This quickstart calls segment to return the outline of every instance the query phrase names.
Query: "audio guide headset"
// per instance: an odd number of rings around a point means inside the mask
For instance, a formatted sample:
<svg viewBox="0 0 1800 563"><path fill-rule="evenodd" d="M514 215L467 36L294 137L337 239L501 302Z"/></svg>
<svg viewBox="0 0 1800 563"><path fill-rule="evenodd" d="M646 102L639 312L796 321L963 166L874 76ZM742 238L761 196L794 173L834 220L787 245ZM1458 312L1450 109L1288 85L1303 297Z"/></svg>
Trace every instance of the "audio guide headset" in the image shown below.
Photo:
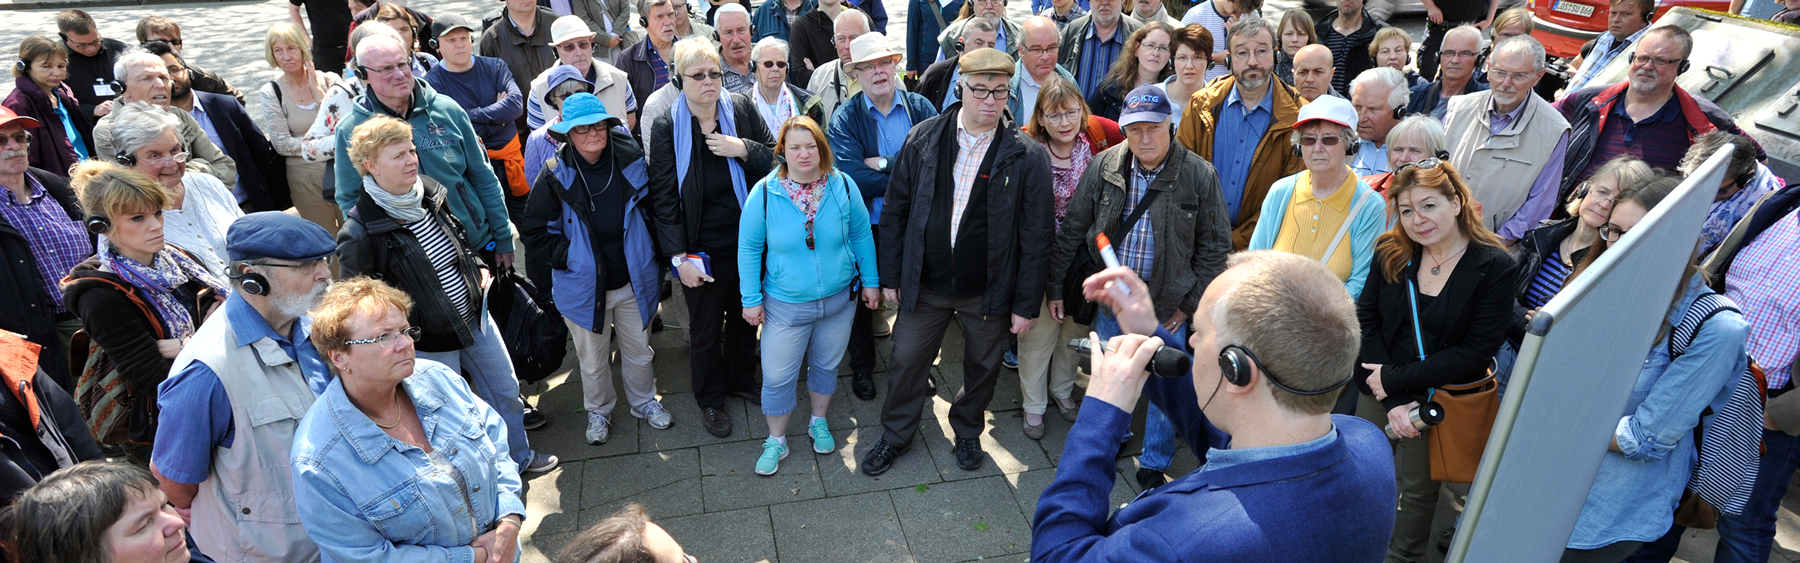
<svg viewBox="0 0 1800 563"><path fill-rule="evenodd" d="M111 222L107 217L98 215L92 215L87 217L84 221L85 228L91 233L97 235L101 235L106 233L110 230Z"/></svg>
<svg viewBox="0 0 1800 563"><path fill-rule="evenodd" d="M118 164L127 168L134 167L137 163L137 157L133 154L121 150L116 153L114 159Z"/></svg>
<svg viewBox="0 0 1800 563"><path fill-rule="evenodd" d="M368 72L367 68L359 63L355 64L353 73L360 82L367 83L368 81Z"/></svg>
<svg viewBox="0 0 1800 563"><path fill-rule="evenodd" d="M669 83L674 89L678 91L682 89L682 85L683 79L682 75L674 71L672 65L670 65L668 79L669 79Z"/></svg>
<svg viewBox="0 0 1800 563"><path fill-rule="evenodd" d="M1396 120L1402 120L1406 119L1408 115L1407 109L1404 105L1393 108L1392 117Z"/></svg>
<svg viewBox="0 0 1800 563"><path fill-rule="evenodd" d="M1354 156L1360 151L1360 138L1354 140L1350 139L1340 138L1340 142L1347 144L1345 150L1347 156ZM1292 152L1295 157L1304 157L1302 145L1296 144L1290 144Z"/></svg>
<svg viewBox="0 0 1800 563"><path fill-rule="evenodd" d="M1677 75L1684 74L1691 68L1691 61L1685 58L1684 57L1678 66Z"/></svg>
<svg viewBox="0 0 1800 563"><path fill-rule="evenodd" d="M235 272L230 277L235 278L241 290L250 295L266 295L270 289L271 285L267 277L262 274L255 272L244 271L240 273Z"/></svg>
<svg viewBox="0 0 1800 563"><path fill-rule="evenodd" d="M1434 153L1434 157L1442 161L1447 161L1450 157L1450 152L1446 150L1440 149Z"/></svg>
<svg viewBox="0 0 1800 563"><path fill-rule="evenodd" d="M30 67L29 60L21 59L15 63L15 67L20 75L26 75L28 72Z"/></svg>
<svg viewBox="0 0 1800 563"><path fill-rule="evenodd" d="M1305 396L1317 396L1334 391L1350 382L1356 376L1353 374L1323 389L1309 390L1296 389L1281 382L1248 349L1234 343L1221 349L1218 359L1223 379L1240 388L1250 383L1252 369L1259 369L1264 373L1265 379L1275 386L1289 393Z"/></svg>

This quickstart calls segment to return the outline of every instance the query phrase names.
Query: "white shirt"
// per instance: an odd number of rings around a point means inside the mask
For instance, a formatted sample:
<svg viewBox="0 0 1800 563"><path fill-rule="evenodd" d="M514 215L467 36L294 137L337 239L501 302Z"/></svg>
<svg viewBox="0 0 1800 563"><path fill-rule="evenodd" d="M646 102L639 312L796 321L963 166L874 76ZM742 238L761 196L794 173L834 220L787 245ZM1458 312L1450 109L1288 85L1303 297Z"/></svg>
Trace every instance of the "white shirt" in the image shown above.
<svg viewBox="0 0 1800 563"><path fill-rule="evenodd" d="M186 189L181 209L164 210L164 241L189 252L214 275L224 277L227 268L228 260L226 235L229 225L243 214L229 190L212 175L190 171L185 172L182 182Z"/></svg>

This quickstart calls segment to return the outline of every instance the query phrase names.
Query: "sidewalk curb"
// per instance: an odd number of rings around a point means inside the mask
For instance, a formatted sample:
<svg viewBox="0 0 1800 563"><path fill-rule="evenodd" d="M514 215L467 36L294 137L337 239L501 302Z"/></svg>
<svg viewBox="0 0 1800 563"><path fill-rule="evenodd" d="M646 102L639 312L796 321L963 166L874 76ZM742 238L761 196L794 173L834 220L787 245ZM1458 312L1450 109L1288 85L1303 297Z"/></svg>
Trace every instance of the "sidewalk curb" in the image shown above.
<svg viewBox="0 0 1800 563"><path fill-rule="evenodd" d="M40 1L28 0L0 0L0 11L54 10L133 6L145 6L175 4L214 3L222 4L233 3L243 3L242 0L44 0Z"/></svg>

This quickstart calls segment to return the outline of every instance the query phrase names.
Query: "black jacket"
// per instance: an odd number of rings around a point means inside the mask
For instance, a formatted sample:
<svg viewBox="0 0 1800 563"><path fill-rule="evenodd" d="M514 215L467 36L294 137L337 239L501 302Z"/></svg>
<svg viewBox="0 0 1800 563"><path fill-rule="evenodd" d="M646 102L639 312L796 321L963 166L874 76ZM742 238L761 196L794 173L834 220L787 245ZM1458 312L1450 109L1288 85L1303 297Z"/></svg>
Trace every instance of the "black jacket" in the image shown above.
<svg viewBox="0 0 1800 563"><path fill-rule="evenodd" d="M96 256L73 267L64 285L65 305L77 313L92 341L119 372L124 382L137 397L148 398L153 410L158 387L170 374L172 360L163 356L157 348L157 340L177 337L167 333L164 324L142 289L130 284L114 273L101 270L101 263ZM191 280L180 289L194 299L205 285ZM194 324L197 329L204 317L195 313ZM183 306L195 305L191 301Z"/></svg>
<svg viewBox="0 0 1800 563"><path fill-rule="evenodd" d="M1124 103L1123 99L1129 92L1116 82L1110 81L1105 81L1095 89L1086 101L1089 107L1091 114L1114 121L1118 120Z"/></svg>
<svg viewBox="0 0 1800 563"><path fill-rule="evenodd" d="M406 292L415 302L407 320L424 331L416 343L417 350L428 352L454 351L473 345L475 341L470 323L464 322L445 290L436 270L413 232L389 215L364 191L359 197L356 207L349 213L337 238L342 278L365 274L382 280ZM479 264L459 222L445 206L446 192L436 181L421 175L425 193L421 204L450 236L459 258L460 277L467 289L470 309L480 314L484 292L480 286Z"/></svg>
<svg viewBox="0 0 1800 563"><path fill-rule="evenodd" d="M31 243L16 228L0 216L0 259L5 262L0 268L0 308L7 312L0 315L0 329L25 335L26 339L45 347L39 358L40 366L60 385L72 389L74 380L55 328L54 300L44 291ZM30 167L25 174L38 181L63 209L71 221L81 221L83 217L67 179L45 170ZM93 239L90 235L90 252ZM12 197L1 193L0 197Z"/></svg>
<svg viewBox="0 0 1800 563"><path fill-rule="evenodd" d="M1025 318L1036 318L1047 281L1046 273L1054 242L1053 198L1048 154L1041 145L1021 132L1016 124L1003 116L997 127L995 158L987 171L991 179L987 191L987 287L983 293L981 310L984 315L1015 314ZM925 262L926 231L935 197L950 197L953 186L938 186L941 148L957 146L953 135L962 105L956 104L941 114L914 126L895 159L877 235L881 286L901 291L901 310L911 312L917 304Z"/></svg>
<svg viewBox="0 0 1800 563"><path fill-rule="evenodd" d="M12 403L12 407L35 415L32 427L17 427L0 422L0 506L10 505L15 496L58 469L84 461L101 459L102 455L77 405L70 395L41 369L29 369L30 364L39 361L29 358L23 347L9 345L19 341L0 341L0 380L4 380L8 392L0 393L0 401ZM39 467L30 461L20 446L29 442L40 443L57 463L51 467ZM39 355L50 351L41 349Z"/></svg>
<svg viewBox="0 0 1800 563"><path fill-rule="evenodd" d="M920 76L917 93L923 96L935 107L942 107L945 95L954 86L951 82L951 78L954 74L960 59L960 55L930 64Z"/></svg>
<svg viewBox="0 0 1800 563"><path fill-rule="evenodd" d="M653 232L659 256L664 257L699 251L701 210L704 194L702 189L678 189L676 174L681 174L690 186L698 182L692 162L688 171L677 171L673 131L673 110L666 115L655 116L651 132L652 143L647 154L651 197L656 220ZM773 137L749 98L740 94L730 94L738 136L746 146L748 155L740 160L747 191L757 181L770 173L774 165ZM696 135L692 139L692 154L698 155L708 150L703 137ZM683 123L681 127L692 127L692 123Z"/></svg>
<svg viewBox="0 0 1800 563"><path fill-rule="evenodd" d="M832 42L835 32L833 19L819 10L812 10L797 18L790 29L789 36L790 48L788 82L802 88L807 88L814 69L838 58L837 52Z"/></svg>
<svg viewBox="0 0 1800 563"><path fill-rule="evenodd" d="M249 198L245 201L253 211L281 211L293 206L286 176L286 159L276 151L245 110L243 105L229 95L195 91L193 95L197 105L201 105L219 135L220 149L236 163L238 178Z"/></svg>
<svg viewBox="0 0 1800 563"><path fill-rule="evenodd" d="M1507 333L1508 338L1515 347L1521 344L1527 326L1526 315L1529 310L1525 304L1528 292L1544 262L1576 228L1578 219L1571 218L1547 222L1526 233L1515 247L1514 258L1519 268L1518 281L1513 308L1512 320ZM1579 263L1579 256L1571 256L1569 261Z"/></svg>
<svg viewBox="0 0 1800 563"><path fill-rule="evenodd" d="M1355 381L1362 393L1371 393L1363 363L1383 365L1381 382L1388 396L1382 403L1388 410L1420 399L1433 387L1474 382L1485 377L1509 325L1519 269L1503 249L1471 242L1438 295L1418 313L1421 325L1436 327L1437 339L1427 336L1423 346L1428 359L1420 362L1418 347L1399 338L1400 331L1413 331L1410 280L1415 280L1421 257L1415 253L1411 264L1402 271L1399 282L1390 282L1381 272L1379 252L1356 308L1363 334Z"/></svg>
<svg viewBox="0 0 1800 563"><path fill-rule="evenodd" d="M617 52L610 62L628 75L628 82L640 111L645 107L648 98L657 88L654 69L650 61L650 51L653 47L651 38L646 37L641 41ZM647 126L644 119L640 117L638 125L640 129L654 125L654 119ZM660 57L667 63L672 53L659 53ZM669 72L673 74L673 69L670 65Z"/></svg>
<svg viewBox="0 0 1800 563"><path fill-rule="evenodd" d="M94 86L114 82L114 63L121 54L129 48L122 42L108 38L103 38L101 51L93 57L87 57L65 46L65 51L68 55L67 76L64 81L72 90L75 98L79 103L81 112L87 121L91 123L98 121L94 112L98 104L115 99L118 94L106 95L97 95Z"/></svg>

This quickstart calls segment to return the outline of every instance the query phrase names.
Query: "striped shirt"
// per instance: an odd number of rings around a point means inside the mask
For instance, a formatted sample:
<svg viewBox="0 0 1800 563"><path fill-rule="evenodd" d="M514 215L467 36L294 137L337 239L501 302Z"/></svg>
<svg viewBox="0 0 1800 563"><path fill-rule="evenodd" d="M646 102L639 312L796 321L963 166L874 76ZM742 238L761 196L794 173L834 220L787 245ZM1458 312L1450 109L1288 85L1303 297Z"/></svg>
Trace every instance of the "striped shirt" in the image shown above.
<svg viewBox="0 0 1800 563"><path fill-rule="evenodd" d="M1320 42L1330 49L1332 53L1336 70L1332 80L1333 89L1341 92L1348 90L1349 82L1353 77L1345 70L1350 52L1355 42L1353 37L1344 35L1338 32L1334 26L1328 24L1321 27L1327 32L1320 36Z"/></svg>
<svg viewBox="0 0 1800 563"><path fill-rule="evenodd" d="M1752 241L1742 247L1726 276L1726 295L1739 305L1749 326L1746 350L1765 370L1769 389L1782 389L1790 380L1790 367L1800 349L1800 269L1792 266L1791 257L1800 253L1800 213L1791 213L1771 225Z"/></svg>
<svg viewBox="0 0 1800 563"><path fill-rule="evenodd" d="M41 284L54 305L54 313L68 312L63 303L63 294L58 282L77 264L94 253L94 247L82 226L68 217L67 213L39 182L27 174L24 178L30 189L30 196L25 203L18 203L11 193L0 187L0 197L5 201L0 206L0 217L22 235L31 248Z"/></svg>
<svg viewBox="0 0 1800 563"><path fill-rule="evenodd" d="M952 214L950 218L950 238L953 248L957 236L960 223L969 202L980 164L996 135L997 127L980 134L969 134L959 118L957 126L957 142L959 149L952 171L954 181Z"/></svg>
<svg viewBox="0 0 1800 563"><path fill-rule="evenodd" d="M1228 44L1227 27L1227 20L1218 12L1214 2L1209 1L1189 9L1181 20L1182 26L1197 24L1204 26L1214 39L1212 50L1214 54L1224 52ZM1221 76L1229 74L1231 69L1226 65L1210 65L1203 76L1203 82L1208 83Z"/></svg>
<svg viewBox="0 0 1800 563"><path fill-rule="evenodd" d="M1096 24L1090 23L1085 35L1077 68L1074 69L1078 86L1084 99L1090 96L1099 87L1108 71L1119 55L1126 37L1122 28L1115 27L1110 39L1103 40L1098 37Z"/></svg>
<svg viewBox="0 0 1800 563"><path fill-rule="evenodd" d="M1564 261L1559 247L1546 257L1535 274L1525 296L1525 305L1528 309L1535 310L1541 308L1563 288L1573 268Z"/></svg>
<svg viewBox="0 0 1800 563"><path fill-rule="evenodd" d="M1605 163L1622 154L1628 154L1643 160L1653 168L1675 169L1691 145L1689 126L1678 99L1672 95L1656 113L1639 122L1627 113L1627 104L1622 93L1597 137L1588 169L1583 172L1583 177L1590 177Z"/></svg>
<svg viewBox="0 0 1800 563"><path fill-rule="evenodd" d="M465 323L473 323L475 316L470 303L470 296L459 269L458 250L457 246L444 227L440 226L434 214L427 212L422 220L405 225L415 236L437 274L445 293L454 306Z"/></svg>
<svg viewBox="0 0 1800 563"><path fill-rule="evenodd" d="M647 52L649 56L649 64L654 72L654 76L651 89L653 92L669 82L669 77L670 69L665 61L653 44L647 45Z"/></svg>
<svg viewBox="0 0 1800 563"><path fill-rule="evenodd" d="M1151 216L1147 210L1122 238L1116 249L1120 264L1132 268L1142 280L1150 280L1155 262L1155 247ZM1128 187L1120 221L1129 218L1136 206L1147 194L1149 185L1160 171L1163 165L1154 170L1145 170L1134 160L1132 171L1132 177Z"/></svg>
<svg viewBox="0 0 1800 563"><path fill-rule="evenodd" d="M1594 45L1585 58L1582 69L1567 87L1567 92L1573 92L1589 86L1589 82L1616 58L1646 33L1650 26L1645 27L1621 40L1616 39L1611 32L1601 33L1594 41Z"/></svg>

